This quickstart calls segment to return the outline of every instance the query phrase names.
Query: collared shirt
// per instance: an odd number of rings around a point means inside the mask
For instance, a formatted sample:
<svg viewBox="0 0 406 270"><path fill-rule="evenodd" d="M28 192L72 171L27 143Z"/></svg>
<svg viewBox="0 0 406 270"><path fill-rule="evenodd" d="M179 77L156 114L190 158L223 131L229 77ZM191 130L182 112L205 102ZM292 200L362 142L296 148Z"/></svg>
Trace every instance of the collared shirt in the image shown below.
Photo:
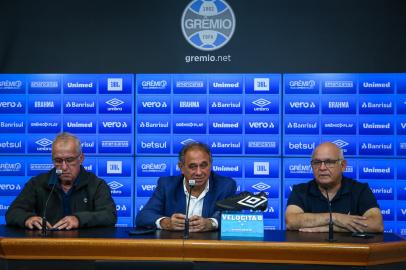
<svg viewBox="0 0 406 270"><path fill-rule="evenodd" d="M341 182L341 186L334 197L331 200L331 205L332 211L345 214L358 215L362 216L366 211L372 208L379 207L376 199L367 183L361 183L355 180L343 176ZM287 205L295 205L301 208L306 213L323 213L328 212L328 202L321 192L315 180L313 180L306 183L295 185L289 197Z"/></svg>
<svg viewBox="0 0 406 270"><path fill-rule="evenodd" d="M189 218L195 215L198 216L202 216L203 207L204 201L204 199L209 190L209 181L207 181L205 189L202 192L198 197L191 195L190 198L188 217ZM186 180L184 177L183 182L183 187L185 196L186 204L185 204L187 207L188 203L189 193L186 187ZM162 229L160 225L160 221L166 217L162 217L158 219L157 219L155 223L158 229ZM218 227L218 223L216 219L212 218L209 219L212 220L212 224L215 228L216 230Z"/></svg>

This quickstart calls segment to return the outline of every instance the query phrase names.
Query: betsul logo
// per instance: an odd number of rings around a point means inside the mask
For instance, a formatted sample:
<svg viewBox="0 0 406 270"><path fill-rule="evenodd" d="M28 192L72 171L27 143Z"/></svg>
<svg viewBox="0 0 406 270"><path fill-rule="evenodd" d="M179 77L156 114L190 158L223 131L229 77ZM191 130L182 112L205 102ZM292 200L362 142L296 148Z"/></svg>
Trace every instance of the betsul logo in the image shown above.
<svg viewBox="0 0 406 270"><path fill-rule="evenodd" d="M236 21L234 13L230 6L223 0L194 0L186 7L182 15L181 24L183 34L188 42L194 47L200 50L207 51L211 51L216 50L224 46L230 40L234 33Z"/></svg>

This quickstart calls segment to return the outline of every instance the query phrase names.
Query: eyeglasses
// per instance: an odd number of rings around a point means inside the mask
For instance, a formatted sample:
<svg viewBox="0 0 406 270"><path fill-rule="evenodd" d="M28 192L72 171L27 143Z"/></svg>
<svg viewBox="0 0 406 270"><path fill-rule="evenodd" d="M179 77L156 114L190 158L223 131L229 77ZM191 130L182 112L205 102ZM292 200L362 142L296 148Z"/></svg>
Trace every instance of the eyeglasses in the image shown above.
<svg viewBox="0 0 406 270"><path fill-rule="evenodd" d="M324 165L328 168L334 168L337 163L341 164L342 159L338 159L336 160L311 160L311 165L315 168L320 168L324 162Z"/></svg>
<svg viewBox="0 0 406 270"><path fill-rule="evenodd" d="M53 158L53 161L55 165L62 165L64 161L66 163L64 164L71 165L79 158L80 154L74 157L62 158Z"/></svg>

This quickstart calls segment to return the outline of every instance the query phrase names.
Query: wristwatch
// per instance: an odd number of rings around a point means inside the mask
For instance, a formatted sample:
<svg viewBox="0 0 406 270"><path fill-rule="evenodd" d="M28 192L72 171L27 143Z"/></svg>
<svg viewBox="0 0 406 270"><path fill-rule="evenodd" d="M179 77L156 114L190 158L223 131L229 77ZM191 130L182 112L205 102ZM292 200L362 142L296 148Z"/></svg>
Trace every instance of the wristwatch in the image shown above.
<svg viewBox="0 0 406 270"><path fill-rule="evenodd" d="M215 221L211 218L209 218L212 228L213 229L217 229L217 225Z"/></svg>

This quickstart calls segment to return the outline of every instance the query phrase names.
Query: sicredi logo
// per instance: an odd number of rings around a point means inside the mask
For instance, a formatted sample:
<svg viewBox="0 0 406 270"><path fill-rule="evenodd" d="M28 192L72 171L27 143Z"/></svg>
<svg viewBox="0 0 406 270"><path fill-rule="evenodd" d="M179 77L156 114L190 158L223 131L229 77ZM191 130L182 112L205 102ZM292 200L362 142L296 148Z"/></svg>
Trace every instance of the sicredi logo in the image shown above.
<svg viewBox="0 0 406 270"><path fill-rule="evenodd" d="M123 89L123 79L121 78L108 78L107 81L107 91L122 91Z"/></svg>
<svg viewBox="0 0 406 270"><path fill-rule="evenodd" d="M181 20L181 24L182 32L187 41L194 47L200 50L207 51L211 51L219 49L229 42L234 33L236 23L234 13L228 3L223 0L214 0L210 1L194 0L188 4L183 13Z"/></svg>
<svg viewBox="0 0 406 270"><path fill-rule="evenodd" d="M107 161L107 174L121 174L122 172L122 161Z"/></svg>
<svg viewBox="0 0 406 270"><path fill-rule="evenodd" d="M254 91L269 91L270 89L270 82L269 78L254 78Z"/></svg>

